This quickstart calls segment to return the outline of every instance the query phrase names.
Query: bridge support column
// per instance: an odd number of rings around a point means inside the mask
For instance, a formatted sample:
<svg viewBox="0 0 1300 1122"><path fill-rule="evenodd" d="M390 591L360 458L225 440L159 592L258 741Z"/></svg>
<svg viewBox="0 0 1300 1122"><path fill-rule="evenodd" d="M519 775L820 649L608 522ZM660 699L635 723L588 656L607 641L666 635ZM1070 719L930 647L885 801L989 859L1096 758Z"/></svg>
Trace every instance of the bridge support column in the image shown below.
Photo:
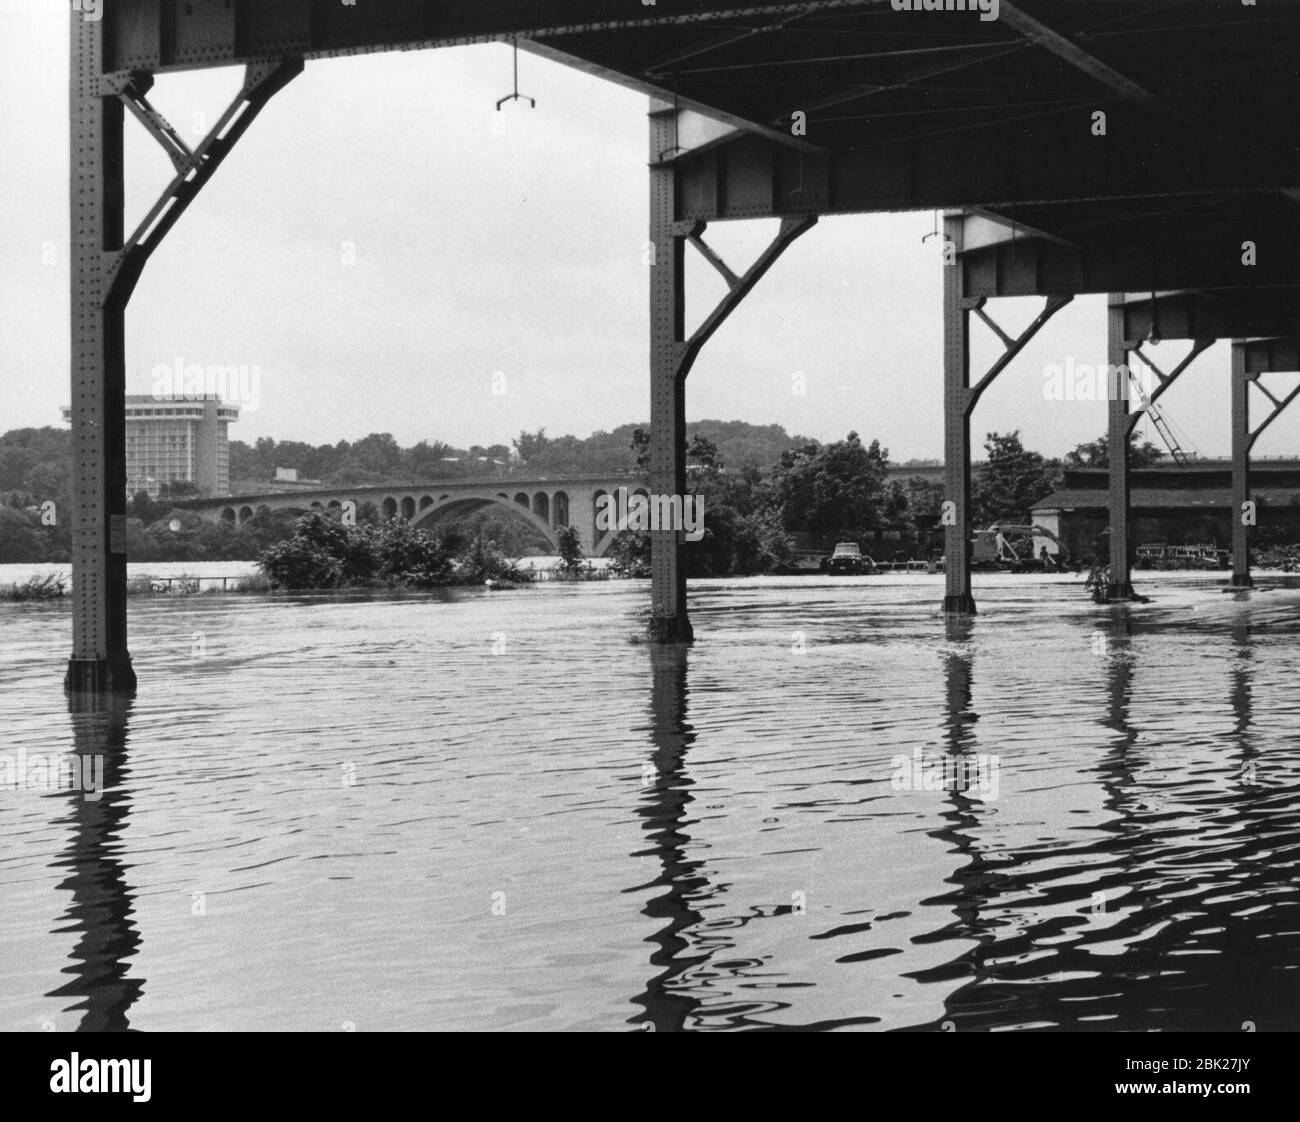
<svg viewBox="0 0 1300 1122"><path fill-rule="evenodd" d="M790 244L816 222L816 215L782 219L778 234L743 274L735 274L702 239L707 223L678 220L678 173L672 158L681 151L676 142L676 111L671 103L653 101L649 119L650 159L650 366L651 388L650 484L652 494L686 496L685 383L691 367L706 342ZM654 642L691 642L694 633L688 617L683 551L684 529L651 530L652 611L646 634ZM685 334L684 261L688 240L723 277L729 291L689 338Z"/></svg>
<svg viewBox="0 0 1300 1122"><path fill-rule="evenodd" d="M685 304L684 277L685 238L676 228L676 173L673 165L660 159L674 143L674 107L655 102L650 112L650 359L651 393L650 488L656 494L683 494L685 490L685 380L688 368L684 330ZM659 642L690 642L694 637L687 610L685 572L679 531L662 529L651 531L652 610L647 636Z"/></svg>
<svg viewBox="0 0 1300 1122"><path fill-rule="evenodd" d="M942 612L954 615L972 614L977 610L971 591L971 555L970 418L983 392L1057 311L1073 299L1068 296L1047 297L1043 310L1019 336L1011 337L983 310L987 298L966 296L963 256L964 217L955 214L944 219L944 368L945 490L941 516L945 529L945 595ZM1003 353L973 387L970 383L970 317L974 313L1003 343Z"/></svg>
<svg viewBox="0 0 1300 1122"><path fill-rule="evenodd" d="M1247 588L1254 586L1250 571L1248 531L1245 506L1249 498L1249 462L1252 443L1249 424L1249 377L1247 373L1245 346L1243 340L1234 340L1231 349L1231 449L1232 471L1232 574L1230 583L1232 587Z"/></svg>
<svg viewBox="0 0 1300 1122"><path fill-rule="evenodd" d="M1232 587L1252 587L1249 561L1249 527L1256 524L1258 508L1246 509L1250 498L1249 473L1251 452L1260 435L1300 394L1299 382L1283 398L1274 394L1262 380L1261 374L1300 371L1300 339L1292 336L1252 340L1234 339L1232 346L1231 412L1232 428L1232 539L1233 571L1231 581ZM1252 383L1271 404L1259 425L1252 428L1250 420L1250 387Z"/></svg>
<svg viewBox="0 0 1300 1122"><path fill-rule="evenodd" d="M1108 417L1109 531L1107 601L1123 601L1136 599L1131 582L1132 552L1129 539L1130 489L1130 456L1132 435L1143 412L1150 412L1154 423L1170 443L1171 451L1178 463L1185 462L1185 457L1170 435L1154 405L1200 354L1214 343L1211 337L1195 337L1186 356L1167 375L1141 351L1141 340L1126 338L1124 294L1111 294L1108 303ZM1155 376L1157 383L1148 395L1135 378L1129 365L1129 354L1137 355ZM1130 411L1130 399L1135 391L1139 395L1141 407L1137 412Z"/></svg>
<svg viewBox="0 0 1300 1122"><path fill-rule="evenodd" d="M945 593L943 612L953 614L974 614L976 608L971 591L971 553L972 531L970 512L970 370L969 306L964 296L963 270L960 256L964 227L959 219L945 219L944 300L944 367L945 485L943 511L945 530Z"/></svg>
<svg viewBox="0 0 1300 1122"><path fill-rule="evenodd" d="M133 692L137 684L127 644L124 318L127 304L149 257L271 96L302 69L301 61L250 64L241 93L194 150L146 99L153 77L135 73L102 74L104 20L87 20L75 9L70 12L71 407L74 502L72 535L73 607L73 647L64 688L80 695ZM129 238L124 237L123 123L128 108L162 147L175 168L174 178Z"/></svg>
<svg viewBox="0 0 1300 1122"><path fill-rule="evenodd" d="M1108 361L1111 376L1108 380L1108 471L1109 475L1108 520L1109 571L1105 597L1113 602L1133 599L1130 569L1129 531L1128 527L1130 502L1129 453L1130 437L1135 421L1129 414L1131 383L1128 364L1129 346L1125 337L1122 295L1111 295L1108 305Z"/></svg>
<svg viewBox="0 0 1300 1122"><path fill-rule="evenodd" d="M125 303L112 291L112 266L123 245L123 104L115 97L103 97L99 88L101 37L98 24L72 12L71 133L71 437L74 489L72 544L73 590L73 648L64 684L68 690L93 694L134 691L136 680L127 644L125 515L126 511L124 326Z"/></svg>

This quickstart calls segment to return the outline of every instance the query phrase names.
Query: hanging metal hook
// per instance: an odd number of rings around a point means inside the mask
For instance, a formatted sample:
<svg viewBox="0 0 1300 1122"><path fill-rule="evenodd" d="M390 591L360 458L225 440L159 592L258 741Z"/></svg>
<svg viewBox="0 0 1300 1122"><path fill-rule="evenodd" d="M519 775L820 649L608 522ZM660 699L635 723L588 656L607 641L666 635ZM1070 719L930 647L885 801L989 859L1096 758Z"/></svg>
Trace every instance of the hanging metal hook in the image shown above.
<svg viewBox="0 0 1300 1122"><path fill-rule="evenodd" d="M936 209L934 213L934 227L932 231L921 238L923 244L931 238L940 236L939 223L939 213Z"/></svg>
<svg viewBox="0 0 1300 1122"><path fill-rule="evenodd" d="M657 162L663 162L667 155L689 151L678 143L678 130L679 108L678 92L674 89L673 144L658 153Z"/></svg>
<svg viewBox="0 0 1300 1122"><path fill-rule="evenodd" d="M535 108L537 100L526 95L521 95L519 91L518 72L518 43L517 36L512 38L513 48L513 65L514 89L512 93L503 97L496 102L496 110L500 111L503 104L508 101L517 100L525 100L529 102L531 108Z"/></svg>

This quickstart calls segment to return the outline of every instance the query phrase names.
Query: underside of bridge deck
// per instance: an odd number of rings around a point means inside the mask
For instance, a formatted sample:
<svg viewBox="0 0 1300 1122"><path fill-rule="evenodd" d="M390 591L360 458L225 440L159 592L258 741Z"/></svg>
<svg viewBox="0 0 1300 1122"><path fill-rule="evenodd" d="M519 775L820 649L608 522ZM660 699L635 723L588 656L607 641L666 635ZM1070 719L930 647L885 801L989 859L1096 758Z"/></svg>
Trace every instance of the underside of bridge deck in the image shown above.
<svg viewBox="0 0 1300 1122"><path fill-rule="evenodd" d="M1300 278L1300 182L1295 145L1276 142L1275 128L1296 119L1300 92L1291 76L1300 32L1300 6L1217 0L1002 0L959 12L899 10L890 0L548 0L487 0L455 5L438 0L187 0L109 0L73 6L71 92L73 297L74 641L67 685L77 691L127 690L135 686L126 636L123 314L149 255L273 94L313 58L501 40L652 94L650 153L652 488L679 494L684 488L685 375L705 341L780 255L818 216L882 210L964 208L945 223L945 398L950 500L947 607L970 611L968 560L969 415L981 391L1028 339L1004 337L1004 358L972 386L967 353L968 322L991 298L1044 295L1043 321L1075 293L1193 290L1181 315L1197 316L1194 338L1281 333ZM191 148L147 100L158 73L238 64L247 66L243 91L207 137ZM123 230L122 125L127 110L156 138L176 168L175 178L139 230ZM654 533L651 635L666 642L690 639L679 532ZM710 221L773 216L784 220L772 244L747 272L735 273L709 250L703 234ZM683 336L683 258L689 243L722 272L729 293L694 336ZM1113 464L1112 561L1125 556L1126 464ZM1122 299L1111 305L1112 362L1129 339ZM1111 569L1117 596L1126 592L1126 565ZM1112 437L1129 423L1113 404Z"/></svg>

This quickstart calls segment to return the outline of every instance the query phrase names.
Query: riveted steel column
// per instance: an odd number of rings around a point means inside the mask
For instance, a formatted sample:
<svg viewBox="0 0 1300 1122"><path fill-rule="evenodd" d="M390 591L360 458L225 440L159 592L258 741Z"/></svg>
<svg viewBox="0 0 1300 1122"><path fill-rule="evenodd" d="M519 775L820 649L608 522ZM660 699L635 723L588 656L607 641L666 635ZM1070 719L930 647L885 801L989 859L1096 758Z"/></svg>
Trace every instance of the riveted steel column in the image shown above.
<svg viewBox="0 0 1300 1122"><path fill-rule="evenodd" d="M1108 361L1110 368L1108 385L1109 545L1109 574L1106 592L1108 600L1127 600L1133 597L1130 575L1129 542L1129 514L1130 492L1129 469L1130 419L1129 402L1131 387L1128 365L1128 342L1125 338L1125 321L1122 295L1112 294L1108 307Z"/></svg>
<svg viewBox="0 0 1300 1122"><path fill-rule="evenodd" d="M969 423L970 383L969 311L965 299L962 257L963 226L961 217L946 217L944 256L944 366L945 486L944 499L946 588L942 611L948 613L972 613L976 610L970 587L970 438Z"/></svg>
<svg viewBox="0 0 1300 1122"><path fill-rule="evenodd" d="M684 281L685 237L675 229L677 191L676 172L671 162L661 162L661 155L674 146L674 107L654 101L650 113L650 356L651 402L650 486L653 494L685 495L686 482L685 457L685 363L686 359ZM683 530L659 529L651 531L652 612L647 631L648 637L658 642L688 642L694 637L687 613L685 572L682 555Z"/></svg>
<svg viewBox="0 0 1300 1122"><path fill-rule="evenodd" d="M1252 444L1249 423L1249 379L1247 373L1245 340L1233 340L1231 351L1231 393L1232 523L1232 587L1253 587L1253 581L1250 573L1248 528L1244 520L1244 507L1249 499L1249 457Z"/></svg>
<svg viewBox="0 0 1300 1122"><path fill-rule="evenodd" d="M71 353L71 408L74 503L72 533L73 649L65 681L67 690L87 693L130 692L137 685L127 645L125 513L126 507L124 331L124 301L113 293L112 282L123 241L123 105L117 97L100 95L103 22L71 12L70 149Z"/></svg>

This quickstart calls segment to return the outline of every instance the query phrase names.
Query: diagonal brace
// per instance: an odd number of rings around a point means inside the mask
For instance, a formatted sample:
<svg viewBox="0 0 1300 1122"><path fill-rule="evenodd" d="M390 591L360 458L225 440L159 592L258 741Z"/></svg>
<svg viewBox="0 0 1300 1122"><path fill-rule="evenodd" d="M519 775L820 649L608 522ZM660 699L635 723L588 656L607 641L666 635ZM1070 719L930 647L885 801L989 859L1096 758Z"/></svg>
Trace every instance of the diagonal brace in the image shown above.
<svg viewBox="0 0 1300 1122"><path fill-rule="evenodd" d="M1203 351L1215 343L1213 338L1198 338L1193 341L1192 349L1167 376L1146 355L1137 345L1130 348L1156 375L1160 383L1149 396L1139 392L1142 408L1132 413L1126 420L1126 435L1131 437L1144 412L1151 407ZM1130 386L1134 378L1130 369L1126 373Z"/></svg>
<svg viewBox="0 0 1300 1122"><path fill-rule="evenodd" d="M1248 378L1274 403L1274 407L1267 418L1263 420L1257 428L1249 432L1246 445L1247 453L1253 447L1259 437L1265 430L1285 409L1300 393L1300 382L1285 397L1280 400L1271 393L1260 380L1260 375L1256 373Z"/></svg>
<svg viewBox="0 0 1300 1122"><path fill-rule="evenodd" d="M982 299L971 308L1004 341L1004 352L973 388L967 388L964 409L967 416L972 412L983 393L996 377L1015 358L1046 323L1063 307L1070 303L1073 297L1069 295L1055 295L1047 298L1043 309L1033 322L1027 326L1019 336L1013 339L991 320L982 310Z"/></svg>
<svg viewBox="0 0 1300 1122"><path fill-rule="evenodd" d="M783 218L778 234L744 273L729 284L729 291L685 343L681 366L681 370L688 370L703 346L787 248L800 236L817 223L817 215ZM727 275L735 276L719 259L718 263ZM711 260L714 256L710 250L704 255ZM697 235L690 238L694 244L697 240Z"/></svg>
<svg viewBox="0 0 1300 1122"><path fill-rule="evenodd" d="M153 76L146 73L130 74L117 94L126 106L161 146L179 174L184 175L194 166L194 154L163 114L154 108L146 97L153 84Z"/></svg>
<svg viewBox="0 0 1300 1122"><path fill-rule="evenodd" d="M176 137L187 155L183 161L173 160L178 172L125 243L118 260L113 286L114 297L123 301L129 298L149 258L273 95L303 70L301 58L248 64L244 85L226 110L196 148L191 151ZM167 147L166 137L175 136L175 131L157 111L151 110L157 129L146 121L146 127ZM129 84L119 94L128 106L133 106L132 92L139 87ZM139 115L142 110L137 106L132 108Z"/></svg>
<svg viewBox="0 0 1300 1122"><path fill-rule="evenodd" d="M734 290L740 284L740 278L731 270L717 253L703 240L702 236L706 223L700 222L692 233L688 235L690 241L706 260L719 272L730 289Z"/></svg>

